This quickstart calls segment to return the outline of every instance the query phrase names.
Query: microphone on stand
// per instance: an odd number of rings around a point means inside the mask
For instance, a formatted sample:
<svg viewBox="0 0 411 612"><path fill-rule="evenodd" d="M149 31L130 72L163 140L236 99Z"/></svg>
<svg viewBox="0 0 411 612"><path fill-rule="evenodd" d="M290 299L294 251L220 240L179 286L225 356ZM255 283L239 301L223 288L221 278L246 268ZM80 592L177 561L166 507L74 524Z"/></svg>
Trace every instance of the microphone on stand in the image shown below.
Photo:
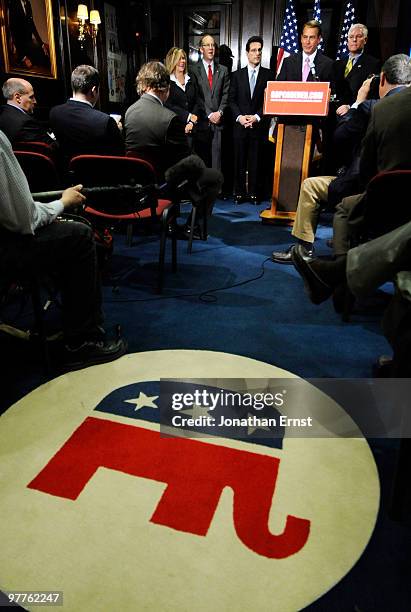
<svg viewBox="0 0 411 612"><path fill-rule="evenodd" d="M319 78L316 73L315 66L313 63L310 67L311 73L315 81L319 81Z"/></svg>

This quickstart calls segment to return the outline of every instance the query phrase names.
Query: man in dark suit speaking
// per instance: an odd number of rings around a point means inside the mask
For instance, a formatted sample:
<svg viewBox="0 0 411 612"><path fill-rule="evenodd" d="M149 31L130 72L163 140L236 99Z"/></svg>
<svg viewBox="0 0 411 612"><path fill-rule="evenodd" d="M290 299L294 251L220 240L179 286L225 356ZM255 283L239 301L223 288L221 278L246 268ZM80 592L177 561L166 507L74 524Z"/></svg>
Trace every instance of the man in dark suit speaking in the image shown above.
<svg viewBox="0 0 411 612"><path fill-rule="evenodd" d="M326 82L331 80L331 76L333 61L319 50L318 47L322 39L321 25L316 20L312 20L304 24L303 30L301 36L301 41L302 51L291 55L284 59L280 72L277 77L277 81L319 81Z"/></svg>
<svg viewBox="0 0 411 612"><path fill-rule="evenodd" d="M263 115L264 92L268 81L276 79L272 71L261 66L263 39L258 36L253 36L246 42L246 50L248 65L232 74L229 96L229 100L234 122L234 178L235 202L240 203L244 201L258 203L258 187L261 183L258 174L258 170L261 165L261 149L264 143L264 138L267 140L270 117ZM248 196L246 188L246 172L248 168Z"/></svg>
<svg viewBox="0 0 411 612"><path fill-rule="evenodd" d="M188 194L194 205L198 207L198 214L204 213L211 214L214 202L221 188L223 178L220 172L213 169L205 168L203 162L195 156L189 157L187 163L183 162L190 152L183 124L175 113L164 106L169 94L170 84L170 76L163 64L153 60L142 66L136 78L137 91L142 97L127 110L125 117L125 136L126 148L135 152L141 157L148 160L153 166L160 180L165 176L168 182L173 182L172 177L176 177L176 183L180 183L187 179L187 186ZM199 227L194 229L193 238L200 238ZM185 228L185 234L189 234L189 227L188 222ZM172 168L182 162L176 170Z"/></svg>
<svg viewBox="0 0 411 612"><path fill-rule="evenodd" d="M113 155L121 155L124 150L123 139L119 128L115 120L107 114L93 108L99 97L99 88L100 80L98 71L93 66L81 65L74 69L71 78L73 96L64 104L54 107L50 113L50 124L59 143L64 156L69 159L75 155L86 154Z"/></svg>

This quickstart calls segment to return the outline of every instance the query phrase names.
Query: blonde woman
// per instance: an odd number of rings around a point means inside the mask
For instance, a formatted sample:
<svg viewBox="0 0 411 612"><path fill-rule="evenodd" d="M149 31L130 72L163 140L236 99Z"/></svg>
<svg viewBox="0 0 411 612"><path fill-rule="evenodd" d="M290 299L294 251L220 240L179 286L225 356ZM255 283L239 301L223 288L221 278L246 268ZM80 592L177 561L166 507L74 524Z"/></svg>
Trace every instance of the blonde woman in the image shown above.
<svg viewBox="0 0 411 612"><path fill-rule="evenodd" d="M187 56L184 50L173 46L168 52L165 59L165 65L170 75L170 94L165 106L175 112L179 118L184 123L186 134L192 134L194 126L198 126L206 120L205 113L205 107L200 88L194 75L188 74L187 69Z"/></svg>

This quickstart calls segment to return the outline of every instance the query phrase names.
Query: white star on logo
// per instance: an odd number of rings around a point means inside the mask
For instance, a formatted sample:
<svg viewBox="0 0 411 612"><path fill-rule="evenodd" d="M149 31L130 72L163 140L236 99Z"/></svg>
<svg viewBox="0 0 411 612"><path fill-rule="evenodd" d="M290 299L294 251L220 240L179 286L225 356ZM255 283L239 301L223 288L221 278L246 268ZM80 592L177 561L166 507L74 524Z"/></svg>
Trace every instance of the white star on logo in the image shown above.
<svg viewBox="0 0 411 612"><path fill-rule="evenodd" d="M135 404L135 411L139 410L145 407L158 408L158 407L155 403L159 396L147 396L144 392L140 391L138 398L135 398L126 400L124 401L128 403Z"/></svg>

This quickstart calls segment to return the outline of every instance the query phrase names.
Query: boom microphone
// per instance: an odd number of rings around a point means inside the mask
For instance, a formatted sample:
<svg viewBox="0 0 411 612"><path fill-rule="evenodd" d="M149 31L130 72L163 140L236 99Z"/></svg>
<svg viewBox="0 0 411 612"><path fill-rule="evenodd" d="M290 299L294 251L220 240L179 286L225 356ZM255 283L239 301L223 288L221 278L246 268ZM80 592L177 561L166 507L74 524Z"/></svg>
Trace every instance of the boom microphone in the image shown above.
<svg viewBox="0 0 411 612"><path fill-rule="evenodd" d="M168 183L173 186L177 186L185 181L192 183L196 182L200 177L206 167L202 159L194 154L184 158L166 170L165 174L165 178Z"/></svg>

